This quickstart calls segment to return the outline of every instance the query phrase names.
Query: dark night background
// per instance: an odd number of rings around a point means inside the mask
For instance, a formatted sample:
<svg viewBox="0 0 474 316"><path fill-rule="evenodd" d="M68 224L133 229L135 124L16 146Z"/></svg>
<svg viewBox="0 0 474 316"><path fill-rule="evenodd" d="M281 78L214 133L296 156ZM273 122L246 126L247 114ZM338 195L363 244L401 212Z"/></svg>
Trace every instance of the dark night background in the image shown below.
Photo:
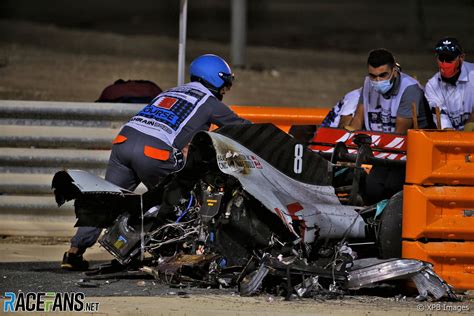
<svg viewBox="0 0 474 316"><path fill-rule="evenodd" d="M250 45L298 48L338 49L353 51L363 51L380 46L390 46L411 51L430 49L436 39L442 35L457 35L466 48L472 50L474 38L474 0L401 0L397 1L371 0L338 0L334 1L296 0L248 0L248 39ZM98 1L90 0L75 1L69 0L2 0L0 6L0 18L26 20L79 29L115 32L123 34L149 34L176 37L178 33L179 0L143 0L127 1L105 0ZM230 0L189 0L188 5L188 38L227 42L230 35Z"/></svg>
<svg viewBox="0 0 474 316"><path fill-rule="evenodd" d="M240 89L230 96L230 102L244 103L291 104L305 105L312 103L330 105L346 92L357 87L365 74L366 53L373 48L384 47L392 51L408 73L417 77L423 85L436 70L432 48L437 40L446 35L458 37L467 53L467 61L474 50L474 0L402 0L398 1L354 0L248 0L248 35L247 68L240 73ZM178 40L179 0L96 1L90 0L0 0L0 98L79 100L92 100L106 84L118 77L131 77L155 80L166 88L175 84ZM188 62L201 53L214 52L230 60L230 0L188 0L188 37L187 58ZM86 82L79 88L58 92L45 87L28 87L25 82L30 80L36 84L43 78L37 74L47 68L51 79L64 83L64 78L81 79L90 76L95 82ZM295 91L294 95L274 99L275 93L285 89ZM152 69L161 62L172 75L163 76L163 69ZM14 79L28 68L30 77ZM58 63L70 77L59 73ZM108 65L114 70L96 68ZM23 63L24 69L14 68Z"/></svg>

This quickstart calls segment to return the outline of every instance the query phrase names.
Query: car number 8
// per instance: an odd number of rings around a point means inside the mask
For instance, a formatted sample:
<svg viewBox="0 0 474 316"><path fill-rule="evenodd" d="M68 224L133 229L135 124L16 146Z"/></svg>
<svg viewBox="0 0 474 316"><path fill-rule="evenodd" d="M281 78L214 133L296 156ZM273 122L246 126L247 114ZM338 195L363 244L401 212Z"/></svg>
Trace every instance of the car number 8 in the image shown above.
<svg viewBox="0 0 474 316"><path fill-rule="evenodd" d="M294 173L299 174L302 172L303 163L302 159L303 155L303 145L301 144L296 144L294 150Z"/></svg>

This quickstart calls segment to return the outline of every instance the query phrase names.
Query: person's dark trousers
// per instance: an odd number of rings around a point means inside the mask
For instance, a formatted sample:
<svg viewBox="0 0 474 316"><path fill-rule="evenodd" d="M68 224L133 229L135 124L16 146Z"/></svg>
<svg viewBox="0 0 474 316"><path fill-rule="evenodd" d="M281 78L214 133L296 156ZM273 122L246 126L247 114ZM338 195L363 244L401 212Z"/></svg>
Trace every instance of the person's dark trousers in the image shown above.
<svg viewBox="0 0 474 316"><path fill-rule="evenodd" d="M165 144L160 140L151 136L142 133L132 128L125 126L119 133L125 140L113 145L105 176L106 180L122 188L132 191L142 182L149 190L158 184L165 176L179 168L173 155L173 149ZM79 227L76 233L71 240L71 247L75 247L79 249L79 253L84 253L86 249L93 246L100 236L102 229L94 227ZM169 158L166 160L159 160L146 155L144 151L144 147L152 147L159 150L169 151Z"/></svg>

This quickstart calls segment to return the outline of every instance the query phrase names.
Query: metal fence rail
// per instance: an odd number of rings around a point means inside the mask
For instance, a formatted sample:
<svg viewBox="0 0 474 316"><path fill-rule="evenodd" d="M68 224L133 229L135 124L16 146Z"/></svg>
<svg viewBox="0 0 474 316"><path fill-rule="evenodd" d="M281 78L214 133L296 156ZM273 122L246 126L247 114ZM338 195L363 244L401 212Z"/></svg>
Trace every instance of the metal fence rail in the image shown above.
<svg viewBox="0 0 474 316"><path fill-rule="evenodd" d="M51 180L56 171L64 169L82 169L103 176L110 152L111 142L122 124L141 109L142 104L63 102L18 101L0 100L0 235L12 234L31 235L62 235L72 233L75 220L72 203L58 209L51 188ZM329 109L292 108L233 106L234 111L255 123L264 122L272 122L287 131L290 125L302 124L319 124ZM142 192L146 189L141 185L138 190Z"/></svg>
<svg viewBox="0 0 474 316"><path fill-rule="evenodd" d="M64 169L82 169L103 176L110 152L111 141L123 123L144 105L136 104L61 102L13 101L1 100L0 106L0 234L9 235L13 234L32 235L68 235L72 233L75 221L72 203L68 203L60 208L57 207L51 188L51 180L56 171Z"/></svg>

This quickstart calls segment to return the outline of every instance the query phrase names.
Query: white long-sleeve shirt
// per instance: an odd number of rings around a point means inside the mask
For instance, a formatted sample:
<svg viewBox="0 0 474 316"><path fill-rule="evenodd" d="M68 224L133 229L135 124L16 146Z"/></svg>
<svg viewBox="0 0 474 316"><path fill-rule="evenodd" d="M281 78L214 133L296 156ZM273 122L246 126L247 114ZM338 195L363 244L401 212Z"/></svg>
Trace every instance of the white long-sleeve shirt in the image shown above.
<svg viewBox="0 0 474 316"><path fill-rule="evenodd" d="M461 68L461 72L455 85L442 81L439 71L427 82L425 89L425 95L429 103L432 113L435 113L435 107L440 107L441 119L441 128L453 128L457 130L463 130L465 125L470 118L474 109L474 64L463 61ZM435 114L433 114L435 122L436 122Z"/></svg>
<svg viewBox="0 0 474 316"><path fill-rule="evenodd" d="M354 115L358 105L362 88L358 88L349 92L340 100L337 103L330 111L323 121L321 126L332 127L338 127L340 120L341 116Z"/></svg>

